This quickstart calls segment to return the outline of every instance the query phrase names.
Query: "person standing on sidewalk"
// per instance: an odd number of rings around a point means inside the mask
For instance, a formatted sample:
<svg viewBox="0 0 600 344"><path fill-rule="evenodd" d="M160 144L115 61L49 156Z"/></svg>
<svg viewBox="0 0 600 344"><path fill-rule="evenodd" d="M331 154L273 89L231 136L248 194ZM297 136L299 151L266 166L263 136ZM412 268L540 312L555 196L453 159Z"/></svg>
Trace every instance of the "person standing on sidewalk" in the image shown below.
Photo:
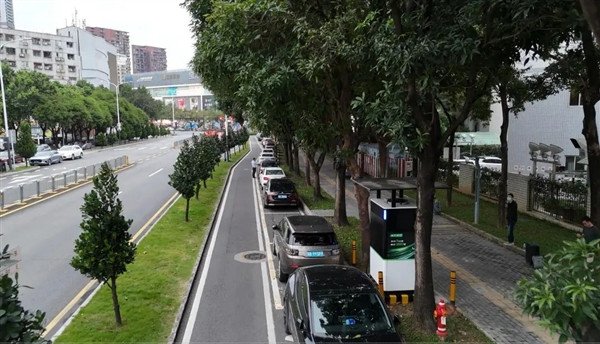
<svg viewBox="0 0 600 344"><path fill-rule="evenodd" d="M514 230L517 220L517 204L512 193L509 193L507 199L507 208L506 217L507 219L508 241L505 245L514 245Z"/></svg>
<svg viewBox="0 0 600 344"><path fill-rule="evenodd" d="M252 158L251 164L252 168L252 178L255 178L256 170L256 162L255 158Z"/></svg>
<svg viewBox="0 0 600 344"><path fill-rule="evenodd" d="M581 234L578 234L578 237L583 237L586 243L590 244L589 243L595 240L600 239L600 229L597 228L593 223L590 217L589 216L585 216L582 220L583 229Z"/></svg>

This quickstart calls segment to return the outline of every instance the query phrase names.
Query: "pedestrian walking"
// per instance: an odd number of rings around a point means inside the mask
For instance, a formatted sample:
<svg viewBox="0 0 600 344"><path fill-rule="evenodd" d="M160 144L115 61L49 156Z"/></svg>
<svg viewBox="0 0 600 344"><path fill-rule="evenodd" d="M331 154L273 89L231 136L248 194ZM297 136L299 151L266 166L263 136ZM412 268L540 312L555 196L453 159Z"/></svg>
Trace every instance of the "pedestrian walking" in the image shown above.
<svg viewBox="0 0 600 344"><path fill-rule="evenodd" d="M256 170L256 159L254 158L253 157L251 162L252 170L252 178L255 178Z"/></svg>
<svg viewBox="0 0 600 344"><path fill-rule="evenodd" d="M593 224L591 219L589 216L585 216L582 220L583 230L582 228L582 233L578 234L578 237L583 237L586 243L589 243L595 240L600 239L600 229L599 229Z"/></svg>
<svg viewBox="0 0 600 344"><path fill-rule="evenodd" d="M511 193L509 193L507 199L507 208L506 217L507 221L508 241L505 245L514 245L514 231L518 216L517 215L517 203L514 199L514 195Z"/></svg>

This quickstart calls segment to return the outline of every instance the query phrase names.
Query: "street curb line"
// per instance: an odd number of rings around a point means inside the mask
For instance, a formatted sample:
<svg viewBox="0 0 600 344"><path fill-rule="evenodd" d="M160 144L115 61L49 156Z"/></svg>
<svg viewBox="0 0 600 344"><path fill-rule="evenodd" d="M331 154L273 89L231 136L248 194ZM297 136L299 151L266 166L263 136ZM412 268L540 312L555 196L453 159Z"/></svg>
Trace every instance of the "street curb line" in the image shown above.
<svg viewBox="0 0 600 344"><path fill-rule="evenodd" d="M521 255L525 257L525 250L517 246L511 245L512 246L505 245L503 240L472 225L456 218L444 213L439 214L445 218L461 226L461 228L465 229L478 235L484 238L505 248Z"/></svg>
<svg viewBox="0 0 600 344"><path fill-rule="evenodd" d="M200 266L203 261L206 251L207 243L212 236L215 227L217 214L222 205L224 192L229 181L230 180L233 168L239 164L243 159L246 156L251 152L250 148L234 165L230 166L227 177L224 182L221 189L219 201L212 214L212 218L209 230L200 247L198 256L192 270L193 271L192 275L187 283L186 290L184 294L184 300L180 305L170 334L167 340L167 344L173 344L180 329L183 316L190 303L190 297L194 283L198 274Z"/></svg>
<svg viewBox="0 0 600 344"><path fill-rule="evenodd" d="M10 172L4 172L0 174L0 177L5 178L3 177L8 177L18 175L36 171L40 169L42 167L38 166L34 166L36 167L31 167L31 168L20 171Z"/></svg>
<svg viewBox="0 0 600 344"><path fill-rule="evenodd" d="M93 182L93 177L90 177L89 179L73 185L69 185L68 187L64 187L59 190L46 192L46 193L40 196L40 198L32 197L25 202L12 204L5 208L0 214L0 219L12 214L13 214L45 201L61 195L89 184ZM137 163L132 163L121 168L114 170L114 173L119 173L134 167ZM35 202L28 203L31 198ZM6 209L8 208L12 208L14 205L14 209Z"/></svg>

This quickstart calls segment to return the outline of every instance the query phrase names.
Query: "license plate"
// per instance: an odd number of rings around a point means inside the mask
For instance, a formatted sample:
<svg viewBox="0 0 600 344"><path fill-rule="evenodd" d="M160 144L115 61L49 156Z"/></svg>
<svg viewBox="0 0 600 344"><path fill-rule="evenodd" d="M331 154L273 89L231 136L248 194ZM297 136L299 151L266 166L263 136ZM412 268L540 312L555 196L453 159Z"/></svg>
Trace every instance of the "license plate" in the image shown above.
<svg viewBox="0 0 600 344"><path fill-rule="evenodd" d="M278 199L287 199L287 195L278 195Z"/></svg>
<svg viewBox="0 0 600 344"><path fill-rule="evenodd" d="M307 257L323 257L324 255L323 251L311 251L307 252Z"/></svg>

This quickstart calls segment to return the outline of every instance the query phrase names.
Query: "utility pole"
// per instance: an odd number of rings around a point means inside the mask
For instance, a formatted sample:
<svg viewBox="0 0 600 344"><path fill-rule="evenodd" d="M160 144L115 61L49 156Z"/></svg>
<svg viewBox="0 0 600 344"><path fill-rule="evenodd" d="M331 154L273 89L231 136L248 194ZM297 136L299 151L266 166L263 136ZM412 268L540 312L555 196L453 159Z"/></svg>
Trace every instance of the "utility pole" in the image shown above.
<svg viewBox="0 0 600 344"><path fill-rule="evenodd" d="M475 178L475 198L474 219L474 224L478 224L479 223L480 211L480 190L481 170L480 161L479 157L475 157L476 161L475 160L476 165Z"/></svg>

